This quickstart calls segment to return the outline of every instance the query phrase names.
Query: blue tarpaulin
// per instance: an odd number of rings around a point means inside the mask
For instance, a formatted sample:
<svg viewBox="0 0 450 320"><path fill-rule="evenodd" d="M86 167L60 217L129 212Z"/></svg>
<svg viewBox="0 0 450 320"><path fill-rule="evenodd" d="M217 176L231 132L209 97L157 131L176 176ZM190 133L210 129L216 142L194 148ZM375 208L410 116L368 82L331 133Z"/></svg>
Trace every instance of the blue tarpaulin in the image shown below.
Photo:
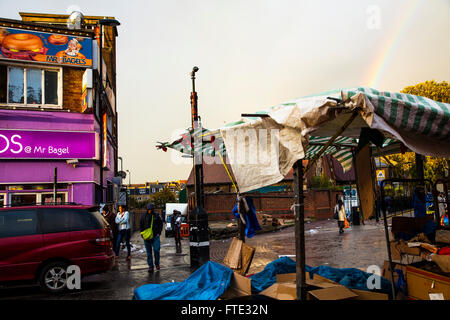
<svg viewBox="0 0 450 320"><path fill-rule="evenodd" d="M149 284L139 287L134 290L134 299L137 300L216 300L225 292L229 285L233 271L226 267L212 261L208 261L193 273L185 280L181 282L177 282L160 284Z"/></svg>
<svg viewBox="0 0 450 320"><path fill-rule="evenodd" d="M355 268L335 268L326 266L311 267L307 265L305 267L306 272L310 272L311 277L316 274L338 283L350 289L370 290L367 286L367 279L374 274L371 274ZM268 264L263 271L254 275L251 277L252 293L258 293L276 283L276 274L296 273L296 262L288 257L282 257ZM380 277L381 286L380 291L389 293L391 289L391 284L386 278Z"/></svg>
<svg viewBox="0 0 450 320"><path fill-rule="evenodd" d="M245 230L245 234L247 238L251 238L256 235L256 231L262 230L258 222L256 215L256 210L253 201L254 200L250 197L245 197L246 201L249 208L249 212L248 212L244 215L245 217L246 223ZM232 212L235 216L235 217L238 221L240 219L238 209L238 204L236 204L233 209Z"/></svg>

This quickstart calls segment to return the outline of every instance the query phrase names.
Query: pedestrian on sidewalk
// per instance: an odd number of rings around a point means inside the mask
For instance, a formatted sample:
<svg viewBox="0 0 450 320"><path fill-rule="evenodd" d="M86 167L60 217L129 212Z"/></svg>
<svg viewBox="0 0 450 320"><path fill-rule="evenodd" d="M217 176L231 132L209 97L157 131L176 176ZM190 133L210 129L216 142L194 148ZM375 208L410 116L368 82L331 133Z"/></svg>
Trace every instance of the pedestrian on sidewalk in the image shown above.
<svg viewBox="0 0 450 320"><path fill-rule="evenodd" d="M344 231L346 216L345 212L345 208L342 200L340 198L335 208L338 214L338 218L339 234L342 234Z"/></svg>
<svg viewBox="0 0 450 320"><path fill-rule="evenodd" d="M155 259L155 266L157 270L160 270L160 233L161 235L163 225L162 220L159 214L155 212L153 203L149 203L147 206L147 212L142 215L140 222L140 231L143 232L147 229L152 228L153 232L152 238L144 241L145 246L147 254L147 262L149 267L148 272L151 273L153 272L153 252Z"/></svg>
<svg viewBox="0 0 450 320"><path fill-rule="evenodd" d="M181 222L182 218L181 216L181 212L177 210L173 210L173 218L174 234L176 247L176 251L177 253L181 253Z"/></svg>
<svg viewBox="0 0 450 320"><path fill-rule="evenodd" d="M120 205L119 208L119 212L116 216L115 222L118 226L119 233L118 236L115 249L116 259L120 258L119 257L120 247L122 239L125 239L128 254L126 259L131 261L131 247L130 243L131 233L131 229L129 221L130 216L128 211L126 210L126 206Z"/></svg>
<svg viewBox="0 0 450 320"><path fill-rule="evenodd" d="M113 244L116 244L116 242L118 235L118 230L116 222L115 223L116 214L112 211L110 206L109 205L105 205L102 211L102 214L105 219L108 223L111 229L112 233L112 239L111 239Z"/></svg>

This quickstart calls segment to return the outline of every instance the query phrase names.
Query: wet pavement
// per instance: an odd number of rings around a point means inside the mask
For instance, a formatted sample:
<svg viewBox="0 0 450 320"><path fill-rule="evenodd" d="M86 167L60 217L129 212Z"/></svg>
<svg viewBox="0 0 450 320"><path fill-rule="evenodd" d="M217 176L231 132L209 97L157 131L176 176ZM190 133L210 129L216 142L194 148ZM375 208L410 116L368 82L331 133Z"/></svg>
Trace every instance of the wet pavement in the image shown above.
<svg viewBox="0 0 450 320"><path fill-rule="evenodd" d="M339 234L336 220L328 220L305 223L306 264L312 267L322 265L326 265L339 268L350 267L365 269L371 265L383 266L383 262L387 259L384 225L382 221L378 223L374 220L366 221L365 225L352 226L343 233ZM251 274L262 271L267 264L283 255L291 256L295 261L295 231L293 227L256 236L250 239L246 239L246 244L256 248L255 254L249 272ZM222 263L232 239L214 241L211 245L211 260Z"/></svg>
<svg viewBox="0 0 450 320"><path fill-rule="evenodd" d="M114 268L106 273L89 276L82 279L81 291L70 291L56 296L43 293L38 286L23 286L11 288L0 287L0 299L11 299L15 300L30 299L47 300L51 299L64 300L127 300L132 299L134 289L142 285L150 283L161 283L183 281L191 274L188 238L182 240L182 253L176 253L174 238L161 238L161 270L149 275L145 250L140 234L135 232L131 241L133 246L131 263L125 260L126 250L122 251L117 264ZM367 221L366 225L354 226L345 230L344 234L339 235L336 220L328 220L305 223L306 264L312 267L322 265L328 265L334 267L354 267L366 270L369 265L377 265L382 267L383 261L387 259L384 228L383 222ZM259 234L252 238L246 240L246 244L253 246L256 250L249 274L256 273L263 270L267 264L283 255L288 255L295 259L295 236L293 226L283 229L268 233ZM232 239L224 240L211 240L210 255L212 261L222 263Z"/></svg>

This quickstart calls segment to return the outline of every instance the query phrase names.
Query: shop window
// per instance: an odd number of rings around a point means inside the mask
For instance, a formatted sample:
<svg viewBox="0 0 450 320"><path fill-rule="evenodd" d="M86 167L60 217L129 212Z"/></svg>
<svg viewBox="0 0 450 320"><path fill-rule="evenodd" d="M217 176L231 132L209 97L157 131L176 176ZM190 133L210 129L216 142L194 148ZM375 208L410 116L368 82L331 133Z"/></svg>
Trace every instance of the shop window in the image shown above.
<svg viewBox="0 0 450 320"><path fill-rule="evenodd" d="M32 235L37 233L37 218L35 210L8 210L6 211L0 211L0 238L13 237L21 236Z"/></svg>
<svg viewBox="0 0 450 320"><path fill-rule="evenodd" d="M51 107L60 106L60 83L60 69L50 69L34 68L15 66L0 65L0 103L5 104L14 104L28 106L40 106Z"/></svg>
<svg viewBox="0 0 450 320"><path fill-rule="evenodd" d="M36 204L37 202L37 194L31 193L29 194L12 194L11 197L11 206L18 206L25 205Z"/></svg>
<svg viewBox="0 0 450 320"><path fill-rule="evenodd" d="M0 194L0 207L5 206L6 204L6 195L4 194Z"/></svg>
<svg viewBox="0 0 450 320"><path fill-rule="evenodd" d="M41 197L41 202L42 204L51 203L55 203L53 194L42 194ZM66 198L65 194L61 193L57 193L56 198L56 203L64 203L66 202Z"/></svg>

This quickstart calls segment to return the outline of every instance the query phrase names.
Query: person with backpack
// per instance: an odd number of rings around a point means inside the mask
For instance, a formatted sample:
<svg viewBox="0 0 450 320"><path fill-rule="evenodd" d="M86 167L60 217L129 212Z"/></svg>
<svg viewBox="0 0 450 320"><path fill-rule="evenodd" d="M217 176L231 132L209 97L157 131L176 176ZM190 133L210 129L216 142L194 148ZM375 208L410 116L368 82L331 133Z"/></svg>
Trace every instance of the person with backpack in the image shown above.
<svg viewBox="0 0 450 320"><path fill-rule="evenodd" d="M149 203L147 206L147 212L141 216L140 225L141 236L143 237L146 250L147 254L147 262L149 267L148 272L153 274L153 254L154 252L155 264L156 270L160 270L160 235L162 231L163 225L162 220L159 214L155 212L153 203Z"/></svg>

